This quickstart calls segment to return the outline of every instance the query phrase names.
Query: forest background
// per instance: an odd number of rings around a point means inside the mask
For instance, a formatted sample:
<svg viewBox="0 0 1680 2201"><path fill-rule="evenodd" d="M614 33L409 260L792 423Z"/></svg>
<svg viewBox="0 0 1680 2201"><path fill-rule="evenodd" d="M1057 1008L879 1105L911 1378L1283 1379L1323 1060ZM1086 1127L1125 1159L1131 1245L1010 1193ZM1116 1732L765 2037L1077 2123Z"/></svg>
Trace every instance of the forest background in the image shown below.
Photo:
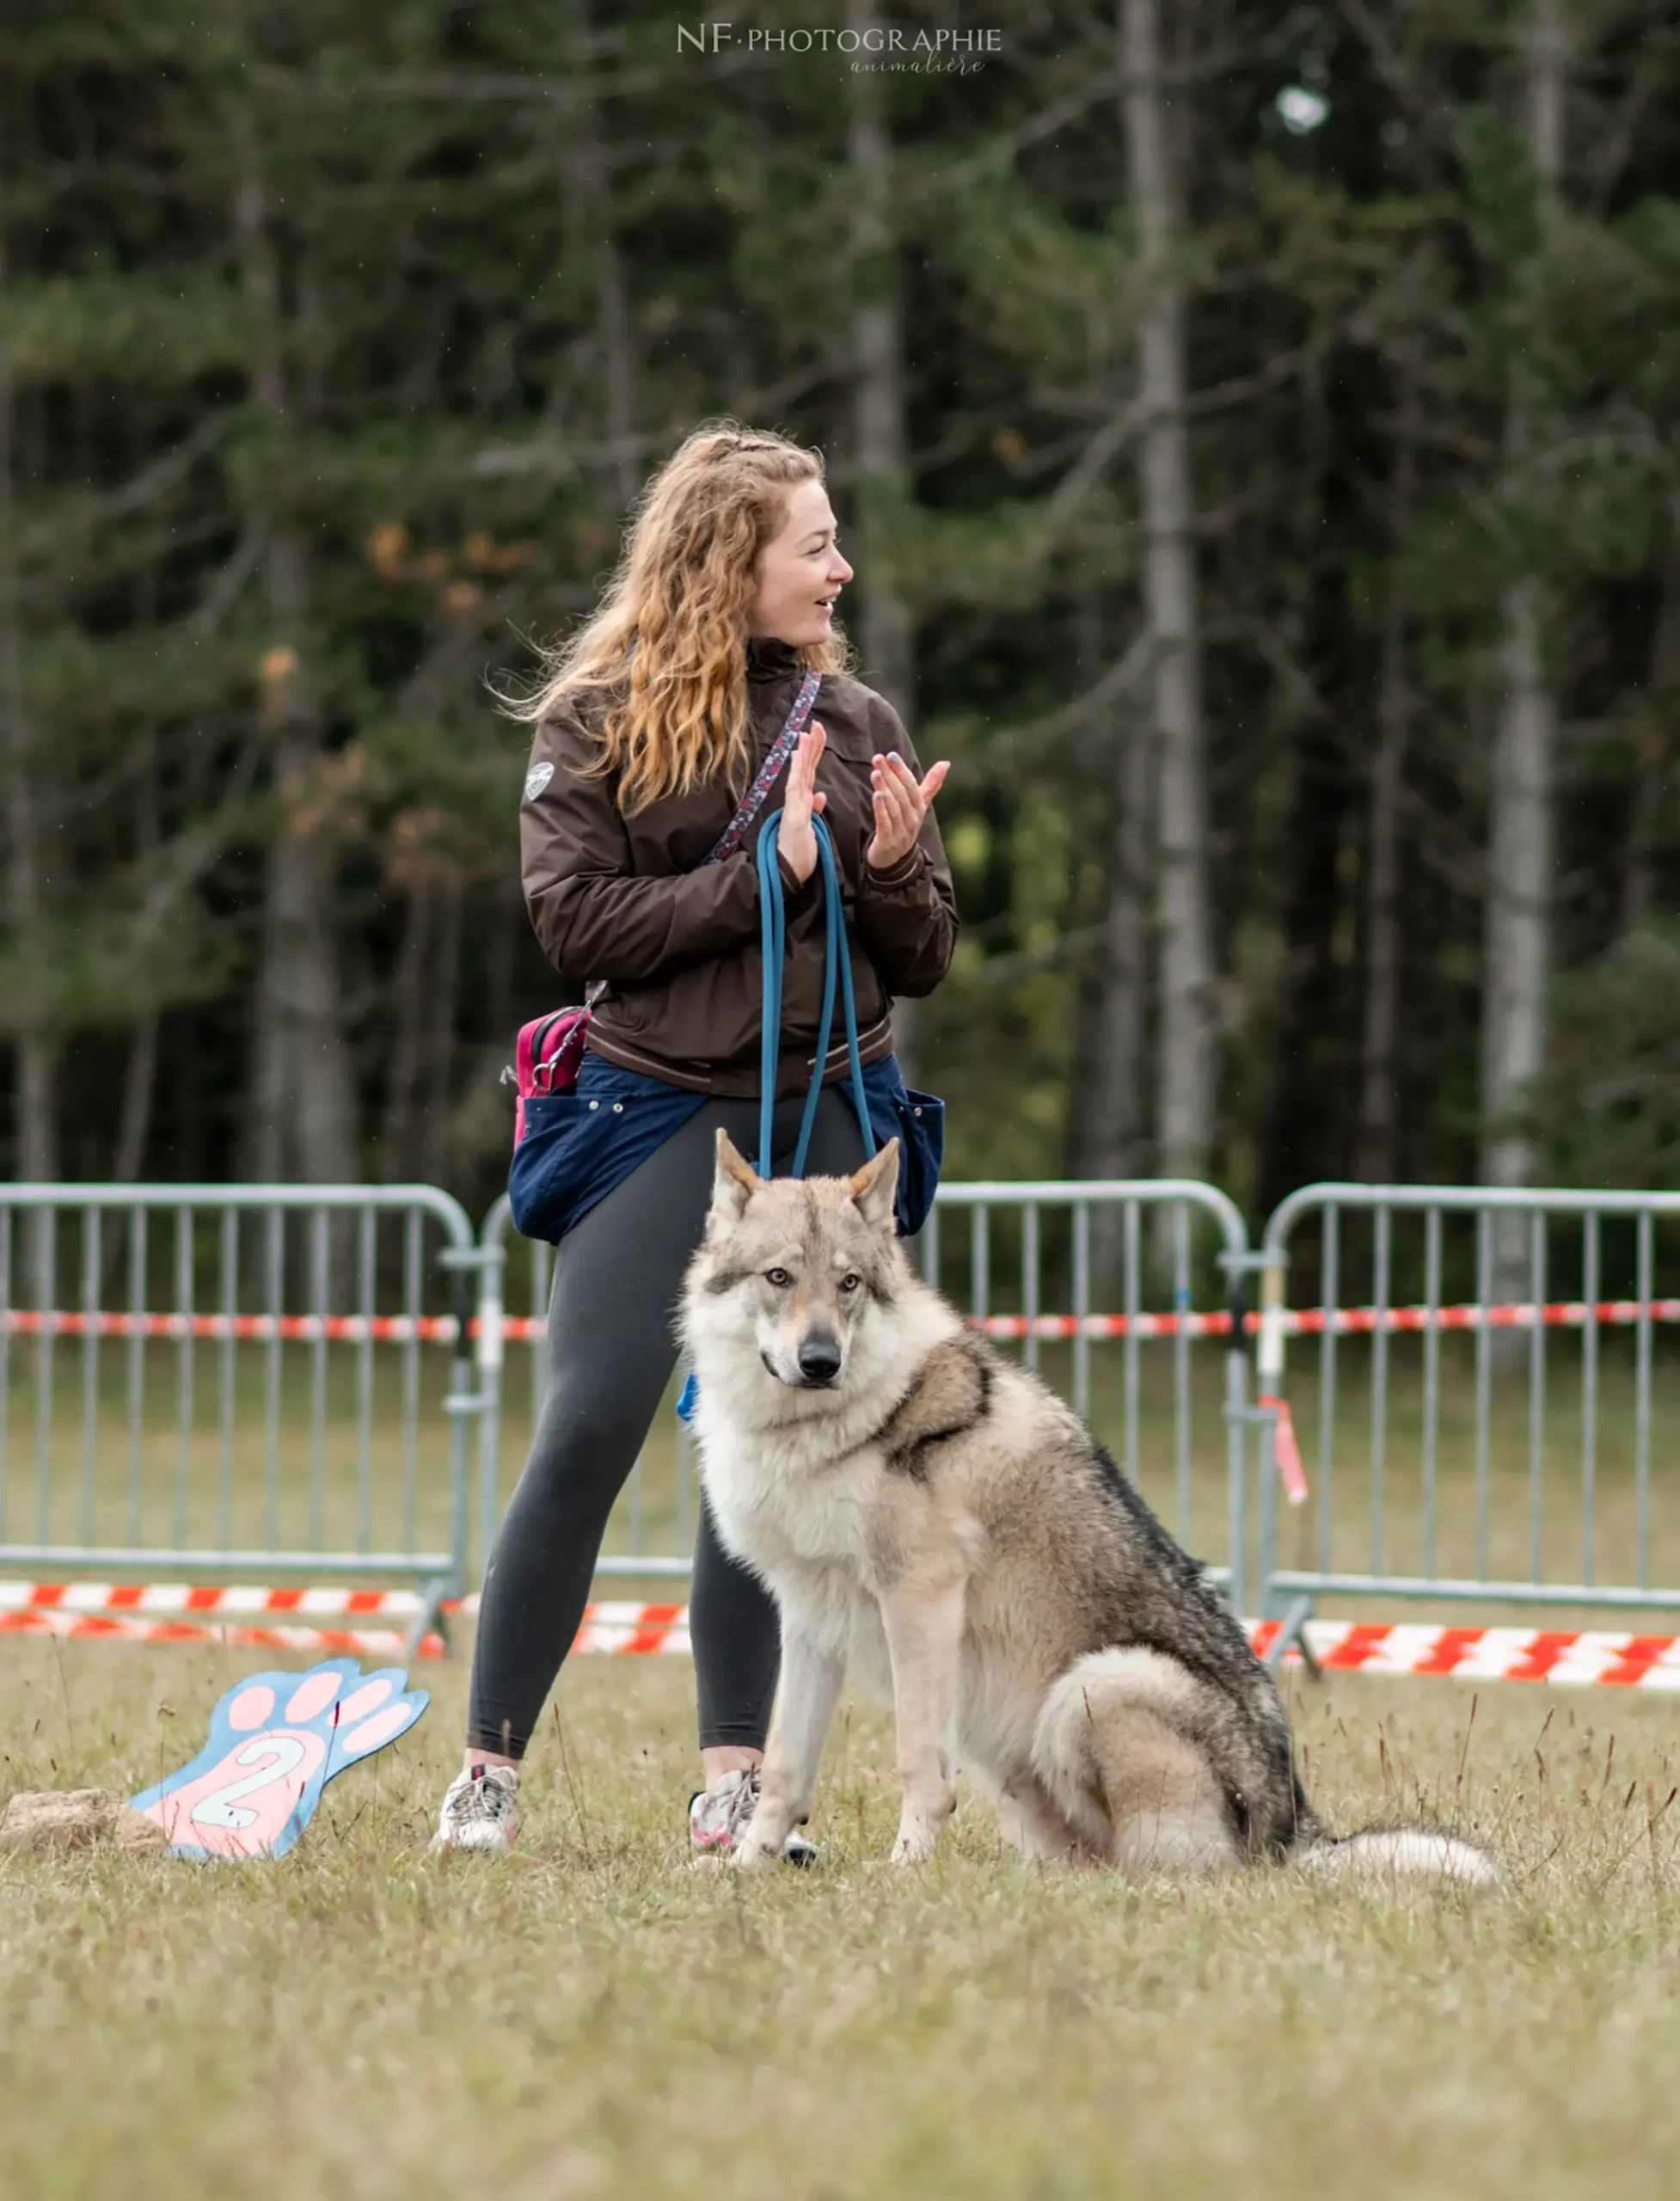
<svg viewBox="0 0 1680 2201"><path fill-rule="evenodd" d="M699 420L723 414L820 445L854 581L842 622L929 761L955 761L939 806L964 926L947 984L901 1013L908 1074L947 1097L951 1174L1208 1174L1254 1213L1309 1178L1673 1184L1680 1131L1680 807L1672 782L1680 691L1680 11L1657 0L1063 0L760 2L727 38L643 0L297 0L282 10L221 0L13 0L0 78L0 766L5 784L0 1171L30 1178L429 1179L481 1209L504 1180L512 1108L498 1079L521 1021L568 997L531 939L518 885L517 806L528 739L488 692L593 606L647 475ZM852 66L892 26L915 63L917 33L993 31L960 68Z"/></svg>

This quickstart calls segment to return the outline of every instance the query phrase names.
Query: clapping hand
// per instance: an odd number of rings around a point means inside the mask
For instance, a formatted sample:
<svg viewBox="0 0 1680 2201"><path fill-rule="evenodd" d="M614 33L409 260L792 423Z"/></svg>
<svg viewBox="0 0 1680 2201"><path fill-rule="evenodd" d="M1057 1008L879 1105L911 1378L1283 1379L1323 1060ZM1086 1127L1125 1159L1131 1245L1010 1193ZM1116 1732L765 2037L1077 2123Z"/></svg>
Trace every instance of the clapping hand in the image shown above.
<svg viewBox="0 0 1680 2201"><path fill-rule="evenodd" d="M950 767L945 760L934 764L921 782L897 752L874 756L871 776L875 831L866 851L866 861L879 871L890 869L908 855L916 843L922 823ZM815 789L815 772L825 746L825 732L820 721L815 720L800 738L788 770L785 799L778 830L777 846L801 884L811 876L819 858L812 819L825 809L826 794Z"/></svg>
<svg viewBox="0 0 1680 2201"><path fill-rule="evenodd" d="M784 805L779 823L777 842L779 852L785 856L801 884L809 879L818 862L818 848L812 819L826 807L826 794L814 789L815 771L825 745L825 731L819 721L815 721L800 734L788 770Z"/></svg>
<svg viewBox="0 0 1680 2201"><path fill-rule="evenodd" d="M866 861L879 871L889 869L907 856L915 846L925 813L949 771L948 761L935 762L919 784L909 765L895 751L874 756L871 768L875 833L866 852Z"/></svg>

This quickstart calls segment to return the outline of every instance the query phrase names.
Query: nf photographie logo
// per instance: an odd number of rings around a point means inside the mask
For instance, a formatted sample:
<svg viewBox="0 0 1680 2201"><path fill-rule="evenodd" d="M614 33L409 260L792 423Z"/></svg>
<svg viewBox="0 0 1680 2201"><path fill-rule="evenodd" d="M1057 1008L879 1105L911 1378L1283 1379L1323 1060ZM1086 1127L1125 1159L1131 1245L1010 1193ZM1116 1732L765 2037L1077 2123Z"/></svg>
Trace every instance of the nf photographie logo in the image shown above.
<svg viewBox="0 0 1680 2201"><path fill-rule="evenodd" d="M887 23L861 30L845 27L811 26L791 28L702 21L695 26L678 24L678 49L713 55L733 50L766 54L837 54L848 59L853 67L964 73L983 67L987 58L1002 52L1002 33L997 28L910 28Z"/></svg>

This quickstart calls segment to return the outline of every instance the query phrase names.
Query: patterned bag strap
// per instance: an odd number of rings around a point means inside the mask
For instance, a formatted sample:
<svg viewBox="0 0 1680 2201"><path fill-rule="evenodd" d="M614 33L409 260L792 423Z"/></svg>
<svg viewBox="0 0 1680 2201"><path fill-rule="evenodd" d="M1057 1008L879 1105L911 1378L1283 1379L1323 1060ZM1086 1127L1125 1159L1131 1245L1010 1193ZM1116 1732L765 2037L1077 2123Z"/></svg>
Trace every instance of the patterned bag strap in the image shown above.
<svg viewBox="0 0 1680 2201"><path fill-rule="evenodd" d="M823 676L814 669L806 671L784 727L771 747L729 825L704 861L707 864L722 861L735 853L741 846L776 776L793 751L810 717Z"/></svg>
<svg viewBox="0 0 1680 2201"><path fill-rule="evenodd" d="M726 860L741 847L779 772L792 753L808 721L823 678L819 671L806 670L785 724L720 838L702 862L708 864ZM610 981L595 981L586 990L585 1005L592 1009L605 991Z"/></svg>

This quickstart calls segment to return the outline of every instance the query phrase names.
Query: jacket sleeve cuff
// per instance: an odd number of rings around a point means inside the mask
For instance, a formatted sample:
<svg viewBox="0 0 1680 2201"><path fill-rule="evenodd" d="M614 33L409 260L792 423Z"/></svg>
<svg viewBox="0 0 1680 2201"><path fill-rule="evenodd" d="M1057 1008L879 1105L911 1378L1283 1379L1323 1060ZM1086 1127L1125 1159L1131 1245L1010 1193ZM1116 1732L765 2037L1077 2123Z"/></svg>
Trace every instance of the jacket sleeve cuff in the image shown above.
<svg viewBox="0 0 1680 2201"><path fill-rule="evenodd" d="M927 861L927 852L918 841L898 862L884 869L880 869L866 861L864 868L866 879L872 886L895 888L908 884L920 874Z"/></svg>
<svg viewBox="0 0 1680 2201"><path fill-rule="evenodd" d="M795 914L807 904L815 893L821 866L814 866L809 876L801 882L794 873L785 854L777 849L777 863L784 893L784 906L788 914Z"/></svg>

